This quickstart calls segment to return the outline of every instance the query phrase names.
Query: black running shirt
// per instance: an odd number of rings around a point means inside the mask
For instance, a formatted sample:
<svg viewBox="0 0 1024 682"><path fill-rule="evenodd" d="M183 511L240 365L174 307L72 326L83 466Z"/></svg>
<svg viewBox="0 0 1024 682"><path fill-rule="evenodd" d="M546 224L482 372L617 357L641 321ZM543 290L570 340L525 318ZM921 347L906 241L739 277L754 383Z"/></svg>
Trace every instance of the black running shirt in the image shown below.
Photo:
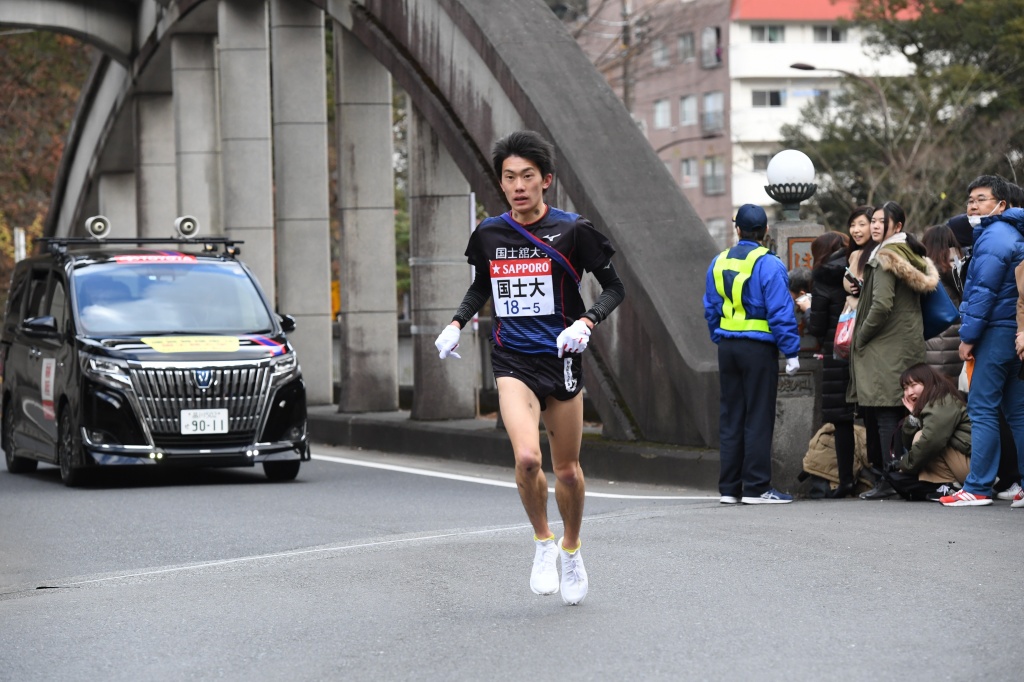
<svg viewBox="0 0 1024 682"><path fill-rule="evenodd" d="M480 274L485 267L489 273L493 315L492 337L494 344L506 350L527 354L557 354L556 337L587 310L574 277L500 217L486 218L472 234L466 252L467 260ZM615 252L614 247L589 221L575 214L549 206L544 216L536 222L522 227L560 252L580 275L604 266Z"/></svg>

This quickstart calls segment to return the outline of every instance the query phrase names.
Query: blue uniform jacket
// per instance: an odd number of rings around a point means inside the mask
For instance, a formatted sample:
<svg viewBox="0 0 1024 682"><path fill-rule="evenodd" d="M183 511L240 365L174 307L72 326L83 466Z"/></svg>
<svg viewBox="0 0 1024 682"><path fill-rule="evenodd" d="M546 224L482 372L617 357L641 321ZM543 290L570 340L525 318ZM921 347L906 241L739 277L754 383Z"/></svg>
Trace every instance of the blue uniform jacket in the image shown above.
<svg viewBox="0 0 1024 682"><path fill-rule="evenodd" d="M1018 295L1014 270L1024 257L1024 208L1010 208L1001 215L983 218L981 225L974 229L974 245L966 279L960 311L962 318L960 333L961 340L969 345L978 343L989 326L1016 328L1015 312Z"/></svg>
<svg viewBox="0 0 1024 682"><path fill-rule="evenodd" d="M725 331L720 328L723 301L715 286L713 271L718 255L709 266L706 277L706 291L702 301L712 341L717 344L723 338L746 338L774 343L787 358L797 357L800 345L793 300L789 292L789 279L785 266L776 255L769 253L756 261L750 278L743 288L742 303L749 319L760 319L768 321L770 332L748 331ZM761 245L747 240L742 240L729 251L729 257L742 259L752 250ZM726 291L731 289L734 273L726 271L724 275Z"/></svg>

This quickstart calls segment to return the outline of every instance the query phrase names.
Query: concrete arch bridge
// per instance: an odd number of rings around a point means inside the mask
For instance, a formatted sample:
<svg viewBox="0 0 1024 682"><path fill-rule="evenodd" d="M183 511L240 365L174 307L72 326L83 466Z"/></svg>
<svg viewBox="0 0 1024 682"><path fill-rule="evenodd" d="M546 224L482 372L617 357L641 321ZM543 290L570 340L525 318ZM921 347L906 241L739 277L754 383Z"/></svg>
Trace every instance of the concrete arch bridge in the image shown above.
<svg viewBox="0 0 1024 682"><path fill-rule="evenodd" d="M506 209L487 159L494 140L515 128L536 128L556 144L558 171L553 203L586 214L617 246L616 263L628 290L627 301L595 336L587 355L588 390L610 436L691 445L717 445L716 357L708 338L700 304L704 271L716 248L703 226L611 90L542 0L4 0L0 5L0 25L64 32L96 46L98 54L75 118L48 216L48 235L78 235L87 216L101 213L111 218L114 236L169 236L176 215L195 214L207 233L246 240L243 254L280 310L294 315L299 323L293 338L303 360L311 403L331 403L330 216L336 210L342 225L341 412L398 410L398 337L395 305L391 104L392 77L410 96L409 142L415 393L412 419L444 419L474 416L480 363L438 362L432 342L457 305L470 277L462 252L469 232L471 191L492 215ZM327 59L333 59L339 196L329 197ZM333 49L325 49L325 26L333 28Z"/></svg>

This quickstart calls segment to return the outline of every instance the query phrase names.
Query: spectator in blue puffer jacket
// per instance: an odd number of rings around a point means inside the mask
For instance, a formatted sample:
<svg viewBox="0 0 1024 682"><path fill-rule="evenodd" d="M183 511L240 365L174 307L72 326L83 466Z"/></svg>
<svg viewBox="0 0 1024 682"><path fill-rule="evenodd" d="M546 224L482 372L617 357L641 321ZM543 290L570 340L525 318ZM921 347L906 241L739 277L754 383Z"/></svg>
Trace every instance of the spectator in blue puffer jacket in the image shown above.
<svg viewBox="0 0 1024 682"><path fill-rule="evenodd" d="M1022 466L1021 447L1024 443L1024 383L1017 378L1022 365L1014 346L1017 295L1015 269L1024 259L1024 208L1010 208L1010 192L1007 182L999 176L983 175L969 185L968 218L974 227L974 242L971 262L968 268L960 311L962 316L960 354L961 359L974 361L967 409L972 423L972 453L970 473L961 491L940 500L945 506L979 506L992 504L992 489L998 469L1000 444L999 411L1001 407L1018 447L1018 460Z"/></svg>

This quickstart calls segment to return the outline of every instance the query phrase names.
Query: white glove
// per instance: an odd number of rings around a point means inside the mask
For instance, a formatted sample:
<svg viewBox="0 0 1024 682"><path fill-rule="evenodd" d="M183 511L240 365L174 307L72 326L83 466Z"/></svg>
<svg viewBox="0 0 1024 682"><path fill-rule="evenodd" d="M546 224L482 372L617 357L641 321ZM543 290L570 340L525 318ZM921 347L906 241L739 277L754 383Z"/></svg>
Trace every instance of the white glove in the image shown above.
<svg viewBox="0 0 1024 682"><path fill-rule="evenodd" d="M800 366L799 359L795 357L787 359L786 364L785 370L787 375L793 375L799 370Z"/></svg>
<svg viewBox="0 0 1024 682"><path fill-rule="evenodd" d="M558 357L562 358L564 353L582 353L587 347L591 333L591 329L586 323L581 320L577 320L572 325L561 332L558 337L556 342L558 349Z"/></svg>
<svg viewBox="0 0 1024 682"><path fill-rule="evenodd" d="M435 341L435 346L439 352L439 358L443 360L450 355L461 360L461 356L454 351L459 345L461 330L453 325L447 325Z"/></svg>

